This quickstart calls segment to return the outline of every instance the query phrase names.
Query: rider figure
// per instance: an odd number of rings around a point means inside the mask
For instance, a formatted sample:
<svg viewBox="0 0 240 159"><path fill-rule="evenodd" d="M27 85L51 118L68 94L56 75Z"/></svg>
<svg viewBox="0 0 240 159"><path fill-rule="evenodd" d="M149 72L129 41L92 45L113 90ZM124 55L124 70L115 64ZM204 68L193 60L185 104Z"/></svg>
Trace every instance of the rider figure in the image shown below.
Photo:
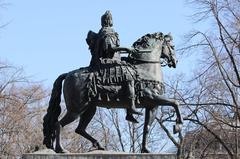
<svg viewBox="0 0 240 159"><path fill-rule="evenodd" d="M90 69L95 70L100 67L101 62L100 58L101 59L103 59L107 58L121 61L120 51L134 52L135 50L127 48L119 47L120 45L119 36L118 38L118 33L114 31L115 30L111 27L113 26L112 16L110 12L111 11L106 11L104 15L102 15L101 20L101 25L102 27L97 34L91 31L89 31L87 41L90 50L92 55L92 57L90 65ZM134 83L134 79L127 81L127 86L129 102L130 107L127 110L126 120L136 123L138 123L138 121L133 117L133 113L134 114L142 115L142 113L137 111L135 105L135 94Z"/></svg>

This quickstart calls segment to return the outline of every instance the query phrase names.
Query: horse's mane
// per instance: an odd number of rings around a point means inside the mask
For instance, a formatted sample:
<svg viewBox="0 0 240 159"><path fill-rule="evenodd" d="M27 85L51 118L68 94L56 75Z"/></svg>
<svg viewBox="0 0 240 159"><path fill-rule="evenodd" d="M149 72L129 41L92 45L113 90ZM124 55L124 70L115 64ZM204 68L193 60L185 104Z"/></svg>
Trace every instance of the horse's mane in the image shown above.
<svg viewBox="0 0 240 159"><path fill-rule="evenodd" d="M132 46L135 48L140 49L145 49L150 47L152 43L151 44L150 39L163 40L164 36L165 35L161 32L157 32L152 34L147 34L143 36L136 41L134 42Z"/></svg>

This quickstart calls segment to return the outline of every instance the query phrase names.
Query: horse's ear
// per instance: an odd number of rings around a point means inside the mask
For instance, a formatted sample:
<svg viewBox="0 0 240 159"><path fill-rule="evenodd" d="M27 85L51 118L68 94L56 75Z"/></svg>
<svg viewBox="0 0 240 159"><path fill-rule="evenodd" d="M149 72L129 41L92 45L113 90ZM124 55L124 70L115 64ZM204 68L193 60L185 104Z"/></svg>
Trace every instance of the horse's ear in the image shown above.
<svg viewBox="0 0 240 159"><path fill-rule="evenodd" d="M167 35L169 36L172 41L172 38L173 40L172 35L170 31Z"/></svg>

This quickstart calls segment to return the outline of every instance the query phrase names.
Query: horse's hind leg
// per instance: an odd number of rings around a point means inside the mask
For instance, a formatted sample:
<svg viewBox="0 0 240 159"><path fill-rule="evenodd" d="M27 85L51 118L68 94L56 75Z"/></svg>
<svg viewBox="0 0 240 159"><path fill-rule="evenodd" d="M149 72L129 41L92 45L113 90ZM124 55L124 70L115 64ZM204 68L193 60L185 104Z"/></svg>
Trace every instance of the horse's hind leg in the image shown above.
<svg viewBox="0 0 240 159"><path fill-rule="evenodd" d="M58 122L56 124L56 142L55 151L58 153L63 153L68 152L62 148L61 141L60 132L61 128L65 127L64 126L69 124L79 117L79 114L71 112L67 112L65 116Z"/></svg>
<svg viewBox="0 0 240 159"><path fill-rule="evenodd" d="M142 153L149 153L149 150L147 148L147 138L149 131L150 128L156 116L157 108L158 107L153 107L152 109L148 108L146 108L145 113L145 121L144 123L143 138L141 152Z"/></svg>
<svg viewBox="0 0 240 159"><path fill-rule="evenodd" d="M96 106L88 106L87 110L82 114L81 113L79 124L76 130L74 131L79 134L85 138L92 142L93 146L94 147L95 147L99 150L104 150L104 148L100 145L98 141L86 132L86 129L91 120L95 114L96 110Z"/></svg>

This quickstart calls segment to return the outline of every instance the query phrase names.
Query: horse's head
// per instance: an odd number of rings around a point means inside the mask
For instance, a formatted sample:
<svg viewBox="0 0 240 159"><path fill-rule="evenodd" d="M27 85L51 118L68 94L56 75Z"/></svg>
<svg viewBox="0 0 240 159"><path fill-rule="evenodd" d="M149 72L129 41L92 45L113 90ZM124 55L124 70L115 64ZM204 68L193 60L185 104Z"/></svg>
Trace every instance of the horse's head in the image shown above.
<svg viewBox="0 0 240 159"><path fill-rule="evenodd" d="M152 34L147 34L142 37L135 42L134 42L133 46L134 48L139 50L138 52L131 55L130 57L135 60L137 61L148 62L160 62L160 58L162 58L166 60L167 64L170 67L174 67L175 69L177 62L174 47L174 46L172 43L172 36L169 34L165 35L161 32L157 32Z"/></svg>
<svg viewBox="0 0 240 159"><path fill-rule="evenodd" d="M137 41L133 43L133 48L137 49L138 51L130 55L130 58L134 59L136 61L145 62L156 63L160 62L160 60L161 54L163 49L162 48L164 35L160 32L158 32L151 34L147 34L138 39Z"/></svg>
<svg viewBox="0 0 240 159"><path fill-rule="evenodd" d="M155 47L159 47L159 45L162 45L163 40L164 36L162 32L158 32L151 34L147 34L138 39L137 41L133 43L133 47L140 50L148 49L152 50L157 48Z"/></svg>
<svg viewBox="0 0 240 159"><path fill-rule="evenodd" d="M175 51L174 46L172 42L173 39L170 33L166 35L165 35L163 39L162 50L162 57L166 59L167 61L167 65L170 67L176 68L177 61Z"/></svg>

